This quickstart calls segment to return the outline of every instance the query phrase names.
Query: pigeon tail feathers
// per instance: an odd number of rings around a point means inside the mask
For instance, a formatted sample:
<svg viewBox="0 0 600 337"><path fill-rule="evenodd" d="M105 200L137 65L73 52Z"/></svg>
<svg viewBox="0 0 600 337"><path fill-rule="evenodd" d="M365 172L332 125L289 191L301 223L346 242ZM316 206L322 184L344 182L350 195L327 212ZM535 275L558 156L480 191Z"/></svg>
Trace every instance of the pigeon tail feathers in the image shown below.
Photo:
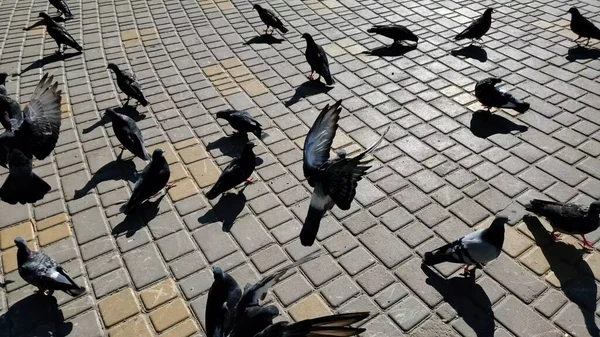
<svg viewBox="0 0 600 337"><path fill-rule="evenodd" d="M530 104L525 102L517 102L516 105L517 106L513 109L520 113L524 113L530 108Z"/></svg>
<svg viewBox="0 0 600 337"><path fill-rule="evenodd" d="M304 246L312 246L316 238L319 228L321 220L325 213L325 211L309 206L308 212L301 231L300 236L301 244Z"/></svg>
<svg viewBox="0 0 600 337"><path fill-rule="evenodd" d="M287 28L282 26L282 27L279 28L280 32L283 34L287 33L288 31L288 29Z"/></svg>
<svg viewBox="0 0 600 337"><path fill-rule="evenodd" d="M436 252L426 252L423 259L423 263L429 266L431 266L446 262L453 262L454 258L450 255L446 254L446 251L441 249Z"/></svg>
<svg viewBox="0 0 600 337"><path fill-rule="evenodd" d="M84 287L80 287L76 289L71 289L65 290L63 291L73 297L77 297L86 292L86 290Z"/></svg>

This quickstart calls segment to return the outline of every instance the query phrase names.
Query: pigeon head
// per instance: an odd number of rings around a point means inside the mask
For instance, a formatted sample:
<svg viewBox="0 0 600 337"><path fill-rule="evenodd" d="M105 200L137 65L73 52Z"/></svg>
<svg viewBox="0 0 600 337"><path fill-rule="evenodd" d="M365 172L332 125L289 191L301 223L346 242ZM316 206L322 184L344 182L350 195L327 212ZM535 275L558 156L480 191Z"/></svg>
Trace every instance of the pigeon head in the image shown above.
<svg viewBox="0 0 600 337"><path fill-rule="evenodd" d="M27 242L21 237L19 236L14 239L14 242L18 249L24 249L27 251L29 251L29 249L27 245Z"/></svg>
<svg viewBox="0 0 600 337"><path fill-rule="evenodd" d="M254 7L253 8L257 10L261 10L262 8L263 7L257 4L256 4L252 6Z"/></svg>
<svg viewBox="0 0 600 337"><path fill-rule="evenodd" d="M46 21L52 21L52 19L48 14L44 12L40 12L38 16L39 17L40 17Z"/></svg>
<svg viewBox="0 0 600 337"><path fill-rule="evenodd" d="M592 202L589 208L589 212L591 216L596 217L600 216L600 201L596 201Z"/></svg>
<svg viewBox="0 0 600 337"><path fill-rule="evenodd" d="M105 116L107 116L111 118L111 120L115 118L116 116L117 118L117 113L111 108L107 108L105 112Z"/></svg>
<svg viewBox="0 0 600 337"><path fill-rule="evenodd" d="M493 12L493 8L487 8L484 13L485 16L491 16L492 12Z"/></svg>
<svg viewBox="0 0 600 337"><path fill-rule="evenodd" d="M221 268L217 267L213 267L212 270L214 279L222 279L223 277L223 272Z"/></svg>
<svg viewBox="0 0 600 337"><path fill-rule="evenodd" d="M312 36L308 33L303 33L301 37L306 40L308 41L312 41L313 40Z"/></svg>
<svg viewBox="0 0 600 337"><path fill-rule="evenodd" d="M156 149L155 149L152 155L152 159L153 161L156 160L163 158L164 151L162 149L158 148Z"/></svg>
<svg viewBox="0 0 600 337"><path fill-rule="evenodd" d="M250 150L255 147L255 144L252 142L247 142L245 145L244 149L246 150L250 149Z"/></svg>
<svg viewBox="0 0 600 337"><path fill-rule="evenodd" d="M217 112L216 117L216 118L221 119L226 119L231 115L232 111L233 110L225 110Z"/></svg>
<svg viewBox="0 0 600 337"><path fill-rule="evenodd" d="M107 66L107 69L111 69L112 70L116 73L120 72L119 71L119 67L115 64L113 63L109 63Z"/></svg>
<svg viewBox="0 0 600 337"><path fill-rule="evenodd" d="M571 13L572 15L576 15L580 14L577 8L575 7L571 7L568 11L568 13Z"/></svg>

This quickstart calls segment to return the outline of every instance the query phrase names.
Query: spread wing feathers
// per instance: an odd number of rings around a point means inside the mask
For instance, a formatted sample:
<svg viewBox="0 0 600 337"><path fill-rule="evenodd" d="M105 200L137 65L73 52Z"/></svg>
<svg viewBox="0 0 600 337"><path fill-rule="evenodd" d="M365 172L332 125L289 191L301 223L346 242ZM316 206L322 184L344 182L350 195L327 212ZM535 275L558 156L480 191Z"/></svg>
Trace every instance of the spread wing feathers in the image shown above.
<svg viewBox="0 0 600 337"><path fill-rule="evenodd" d="M34 203L42 199L51 189L50 185L38 176L32 170L32 165L31 160L20 151L14 148L11 152L9 162L9 174L4 183L0 189L0 199L10 204L17 204Z"/></svg>
<svg viewBox="0 0 600 337"><path fill-rule="evenodd" d="M575 204L564 204L555 202L536 199L532 199L529 204L525 206L526 210L537 214L542 216L551 218L556 217L563 217L576 219L579 218L583 218L587 216L587 207L583 207L579 205Z"/></svg>
<svg viewBox="0 0 600 337"><path fill-rule="evenodd" d="M323 164L329 159L330 151L338 126L339 117L341 110L341 99L331 106L328 103L323 109L313 124L307 135L304 143L303 156L303 166L304 176L308 179L310 184L314 187L314 183L310 179L315 172Z"/></svg>
<svg viewBox="0 0 600 337"><path fill-rule="evenodd" d="M359 312L357 313L352 313L332 315L313 319L304 320L296 323L290 324L286 322L280 322L270 326L257 335L257 337L334 337L355 336L365 331L365 328L357 328L349 327L350 324L356 323L365 319L369 316L369 312Z"/></svg>

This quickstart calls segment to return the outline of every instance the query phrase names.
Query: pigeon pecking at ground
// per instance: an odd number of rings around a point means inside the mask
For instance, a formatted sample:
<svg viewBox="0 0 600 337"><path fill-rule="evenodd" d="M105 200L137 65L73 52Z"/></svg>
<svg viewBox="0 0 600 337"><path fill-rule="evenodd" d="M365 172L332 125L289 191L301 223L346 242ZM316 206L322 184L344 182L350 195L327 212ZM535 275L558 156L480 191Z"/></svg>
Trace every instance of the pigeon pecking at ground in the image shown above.
<svg viewBox="0 0 600 337"><path fill-rule="evenodd" d="M338 125L339 116L341 111L341 99L332 106L326 104L306 136L303 152L303 172L310 186L314 187L308 211L300 236L302 245L311 246L316 238L320 222L325 213L336 205L343 210L348 210L356 194L357 183L371 166L365 165L371 160L364 160L366 155L374 151L382 141L389 130L389 126L382 136L369 148L354 158L346 158L345 152L339 151L335 159L329 160L330 151Z"/></svg>
<svg viewBox="0 0 600 337"><path fill-rule="evenodd" d="M249 113L245 111L231 110L217 111L216 118L220 119L224 119L228 121L231 126L236 130L241 133L247 133L249 132L254 133L257 138L261 139L262 129L262 125L252 117Z"/></svg>
<svg viewBox="0 0 600 337"><path fill-rule="evenodd" d="M287 33L288 29L284 26L280 19L270 10L262 7L256 3L253 7L258 13L261 20L267 25L267 29L265 31L266 34L269 34L269 28L273 28L270 34L273 34L274 30L277 29L283 34Z"/></svg>
<svg viewBox="0 0 600 337"><path fill-rule="evenodd" d="M488 228L478 230L463 237L451 243L449 243L431 252L426 252L423 259L423 264L431 266L445 262L465 264L463 272L467 276L475 270L469 270L469 265L474 265L476 269L497 258L501 253L504 240L505 229L504 226L509 220L507 216L498 215Z"/></svg>
<svg viewBox="0 0 600 337"><path fill-rule="evenodd" d="M73 15L66 1L67 0L49 0L50 4L51 4L57 9L57 13L62 13L66 17L64 18L69 19L73 17Z"/></svg>
<svg viewBox="0 0 600 337"><path fill-rule="evenodd" d="M523 102L513 97L510 93L501 91L495 87L497 84L502 82L502 80L497 78L486 78L488 79L481 80L476 83L475 90L475 95L479 102L490 112L491 107L512 109L520 113L524 113L529 109L530 105L529 103Z"/></svg>
<svg viewBox="0 0 600 337"><path fill-rule="evenodd" d="M144 107L148 105L149 103L143 94L141 85L137 81L135 77L131 74L127 72L121 70L117 65L113 63L109 63L106 69L111 69L115 74L117 78L117 84L121 91L127 95L127 100L124 105L127 105L132 97L135 99Z"/></svg>
<svg viewBox="0 0 600 337"><path fill-rule="evenodd" d="M242 183L250 184L254 181L250 178L256 166L256 157L253 151L254 143L248 141L244 146L244 147L240 156L233 159L220 175L216 183L206 195L209 200L213 200L219 195L229 190Z"/></svg>
<svg viewBox="0 0 600 337"><path fill-rule="evenodd" d="M471 39L473 44L476 40L481 41L481 38L487 33L491 26L492 19L491 14L492 16L493 8L489 8L485 10L482 16L478 18L474 21L462 32L455 37L455 40Z"/></svg>
<svg viewBox="0 0 600 337"><path fill-rule="evenodd" d="M316 43L311 35L307 33L302 34L302 36L306 41L307 45L306 49L305 54L306 59L311 68L311 74L307 77L312 81L314 72L316 72L319 76L318 81L322 75L325 80L327 85L333 85L334 81L332 77L329 69L329 65L327 55L322 47L317 44Z"/></svg>
<svg viewBox="0 0 600 337"><path fill-rule="evenodd" d="M406 27L401 25L389 24L391 25L376 25L366 31L370 33L378 34L393 40L393 45L401 44L405 41L412 41L418 44L418 37L413 33Z"/></svg>
<svg viewBox="0 0 600 337"><path fill-rule="evenodd" d="M62 44L81 52L83 49L68 32L66 29L57 23L46 13L40 12L38 17L41 17L49 35L54 39L58 46L57 53L62 53L63 51L61 48Z"/></svg>
<svg viewBox="0 0 600 337"><path fill-rule="evenodd" d="M86 289L77 285L69 276L65 270L57 264L54 260L44 253L40 251L33 251L29 249L25 240L21 237L13 239L18 249L17 253L18 273L26 282L38 288L40 293L47 295L52 295L55 290L60 290L74 297L78 296L86 292Z"/></svg>
<svg viewBox="0 0 600 337"><path fill-rule="evenodd" d="M120 160L124 150L126 149L136 156L146 161L151 159L150 155L147 151L144 145L144 138L139 128L136 124L134 120L122 114L120 114L109 108L105 113L112 121L112 127L116 137L123 146L121 149L121 153L117 156Z"/></svg>
<svg viewBox="0 0 600 337"><path fill-rule="evenodd" d="M29 203L34 203L40 200L51 190L51 186L33 172L32 159L28 158L18 149L11 149L9 155L9 174L2 186L0 188L0 199L3 201L13 205L18 203L22 204Z"/></svg>
<svg viewBox="0 0 600 337"><path fill-rule="evenodd" d="M577 8L571 7L568 12L572 15L570 27L573 32L579 36L574 42L582 38L587 38L586 47L589 43L590 39L595 39L600 40L600 29L582 15Z"/></svg>
<svg viewBox="0 0 600 337"><path fill-rule="evenodd" d="M585 235L594 231L600 226L600 201L595 201L591 203L589 207L586 207L571 203L561 203L536 199L532 199L525 207L528 211L543 217L547 219L550 224L553 228L551 235L555 241L558 237L557 232L573 235L581 235L584 246L589 248L593 248L592 244L585 238Z"/></svg>

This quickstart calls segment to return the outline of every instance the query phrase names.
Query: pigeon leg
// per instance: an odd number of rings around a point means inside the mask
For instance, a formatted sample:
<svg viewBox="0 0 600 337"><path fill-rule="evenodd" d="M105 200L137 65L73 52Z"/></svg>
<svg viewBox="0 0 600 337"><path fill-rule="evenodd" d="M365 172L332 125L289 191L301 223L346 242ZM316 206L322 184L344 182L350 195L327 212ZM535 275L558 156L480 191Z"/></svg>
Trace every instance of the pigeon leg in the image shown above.
<svg viewBox="0 0 600 337"><path fill-rule="evenodd" d="M591 249L593 249L593 247L592 243L585 238L585 235L582 235L582 240L584 247Z"/></svg>
<svg viewBox="0 0 600 337"><path fill-rule="evenodd" d="M126 105L128 105L131 98L132 97L127 96L127 99L124 105L128 106Z"/></svg>
<svg viewBox="0 0 600 337"><path fill-rule="evenodd" d="M176 184L172 183L168 183L165 188L166 190L167 191L172 188L176 187Z"/></svg>
<svg viewBox="0 0 600 337"><path fill-rule="evenodd" d="M309 75L306 77L310 80L314 80L313 79L314 70L312 70L310 74L311 75Z"/></svg>
<svg viewBox="0 0 600 337"><path fill-rule="evenodd" d="M246 185L253 184L254 182L253 178L251 177L247 179L244 184Z"/></svg>
<svg viewBox="0 0 600 337"><path fill-rule="evenodd" d="M590 38L588 38L586 44L586 46L588 46L590 41Z"/></svg>
<svg viewBox="0 0 600 337"><path fill-rule="evenodd" d="M48 296L52 296L54 292L54 290L52 289L48 289L50 290L47 290L43 293Z"/></svg>
<svg viewBox="0 0 600 337"><path fill-rule="evenodd" d="M269 27L268 25L264 32L264 34L268 34Z"/></svg>
<svg viewBox="0 0 600 337"><path fill-rule="evenodd" d="M467 276L469 275L471 271L469 269L469 265L465 265L463 268L463 272L462 274L463 276Z"/></svg>
<svg viewBox="0 0 600 337"><path fill-rule="evenodd" d="M552 231L550 234L551 237L553 241L558 241L560 238L560 234L558 233L555 232L557 231Z"/></svg>

